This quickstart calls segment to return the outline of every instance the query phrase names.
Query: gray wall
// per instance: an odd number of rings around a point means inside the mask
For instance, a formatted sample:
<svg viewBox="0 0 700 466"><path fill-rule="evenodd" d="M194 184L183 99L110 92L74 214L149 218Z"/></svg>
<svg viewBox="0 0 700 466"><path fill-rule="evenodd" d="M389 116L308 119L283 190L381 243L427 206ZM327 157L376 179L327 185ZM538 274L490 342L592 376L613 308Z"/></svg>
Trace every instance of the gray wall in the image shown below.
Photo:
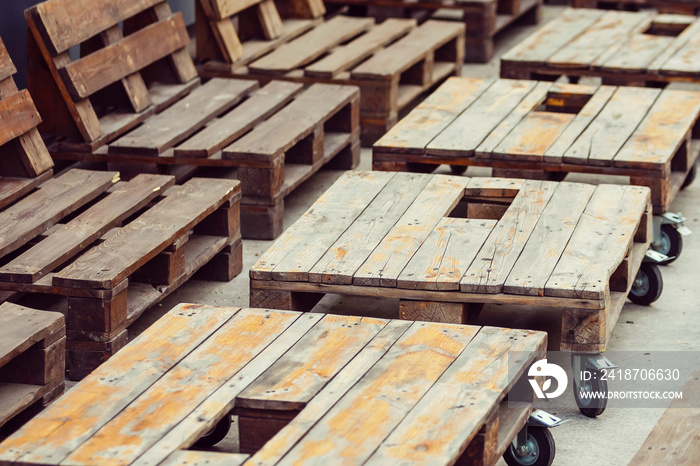
<svg viewBox="0 0 700 466"><path fill-rule="evenodd" d="M39 2L38 0L0 0L0 36L5 44L11 57L19 72L14 76L20 89L26 87L26 51L27 29L23 14L24 9ZM191 24L194 20L194 0L168 0L173 10L182 12L187 24Z"/></svg>

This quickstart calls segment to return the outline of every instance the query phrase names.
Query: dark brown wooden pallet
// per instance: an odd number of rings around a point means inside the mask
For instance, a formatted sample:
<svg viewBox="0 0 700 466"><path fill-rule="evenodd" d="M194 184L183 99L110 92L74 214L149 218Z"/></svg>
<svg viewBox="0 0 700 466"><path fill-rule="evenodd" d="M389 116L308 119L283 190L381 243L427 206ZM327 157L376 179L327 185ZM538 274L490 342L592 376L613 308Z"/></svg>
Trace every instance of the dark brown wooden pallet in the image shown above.
<svg viewBox="0 0 700 466"><path fill-rule="evenodd" d="M614 9L635 11L641 8L654 8L661 13L682 14L695 15L700 9L700 1L696 0L600 0L570 0L571 6L578 8L593 8Z"/></svg>
<svg viewBox="0 0 700 466"><path fill-rule="evenodd" d="M181 186L173 186L174 177L159 175L140 175L128 182L119 182L119 173L73 169L44 183L38 189L0 212L0 290L23 293L25 302L37 303L44 309L58 308L66 313L67 333L67 362L71 379L81 378L126 344L126 327L144 311L172 292L201 268L209 279L228 281L242 270L242 249L239 220L240 185L238 181L194 178Z"/></svg>
<svg viewBox="0 0 700 466"><path fill-rule="evenodd" d="M662 87L673 81L700 83L700 20L696 16L656 14L650 11L632 12L585 9L567 9L556 19L548 23L507 52L501 58L501 78L553 80L565 75L574 81L583 76L601 77L604 84Z"/></svg>
<svg viewBox="0 0 700 466"><path fill-rule="evenodd" d="M439 88L373 146L373 169L430 172L442 163L464 170L468 165L492 167L494 176L562 180L569 173L585 173L628 176L631 184L651 187L654 214L666 213L700 154L700 92L632 87L589 86L518 80L485 80L466 78L452 78Z"/></svg>
<svg viewBox="0 0 700 466"><path fill-rule="evenodd" d="M488 0L484 1L452 0L420 0L416 1L404 0L324 0L329 5L349 5L351 14L374 17L379 20L390 18L415 18L422 22L428 18L463 22L466 26L465 62L487 62L493 57L495 36L518 19L530 24L537 24L541 17L542 0Z"/></svg>
<svg viewBox="0 0 700 466"><path fill-rule="evenodd" d="M9 303L2 303L0 307L0 435L9 433L8 431L15 430L54 399L63 393L65 381L66 326L64 317L61 313L41 311Z"/></svg>
<svg viewBox="0 0 700 466"><path fill-rule="evenodd" d="M287 229L250 270L250 305L281 309L309 310L326 294L399 298L402 319L464 323L486 303L530 306L527 310L537 314L544 307L561 309L561 342L554 350L581 352L603 352L651 241L651 207L648 187L606 185L596 186L575 183L495 178L472 178L425 174L353 171L338 180L297 222Z"/></svg>
<svg viewBox="0 0 700 466"><path fill-rule="evenodd" d="M449 464L493 465L526 422L532 403L519 403L517 408L507 408L504 398L526 380L528 366L545 356L546 333L501 328L392 320L346 316L180 304L163 317L124 350L75 387L55 405L0 445L0 461L4 464L152 464L167 465L202 464L235 466L244 462L274 464L322 462L334 465L342 457L344 464ZM256 449L253 455L185 450L234 409L240 414L239 431L243 450ZM263 415L285 417L285 431L275 436L281 426ZM514 350L521 356L516 362L508 356ZM60 421L61 429L48 428Z"/></svg>
<svg viewBox="0 0 700 466"><path fill-rule="evenodd" d="M255 4L244 9L213 7L214 5L228 3L221 0L198 0L197 43L200 75L207 77L252 78L265 82L276 78L308 84L321 82L358 86L361 91L360 117L363 145L369 145L397 121L399 113L423 93L451 75L459 75L464 58L464 26L458 23L429 21L417 27L414 20L394 19L375 26L374 19L338 16L325 21L302 20L303 27L290 32L283 27L273 33L258 30L248 39L233 24L241 24L241 18L263 4ZM276 12L288 6L290 0L267 0L266 4ZM299 23L289 20L296 28Z"/></svg>

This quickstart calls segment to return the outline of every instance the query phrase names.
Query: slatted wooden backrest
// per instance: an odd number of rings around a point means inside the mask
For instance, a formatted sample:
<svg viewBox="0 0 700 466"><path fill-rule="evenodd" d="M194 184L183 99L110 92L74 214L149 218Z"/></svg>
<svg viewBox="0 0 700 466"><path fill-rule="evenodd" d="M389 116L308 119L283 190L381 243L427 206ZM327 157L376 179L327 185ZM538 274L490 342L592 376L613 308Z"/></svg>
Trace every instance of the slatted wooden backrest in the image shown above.
<svg viewBox="0 0 700 466"><path fill-rule="evenodd" d="M288 18L311 19L322 17L326 11L322 0L195 0L197 19L197 55L199 59L215 59L233 63L244 55L242 42L250 38L269 40L277 38L284 34L283 20Z"/></svg>
<svg viewBox="0 0 700 466"><path fill-rule="evenodd" d="M18 90L13 78L16 69L1 39L0 40L0 177L34 177L52 168L53 162L36 128L41 120L31 96L27 90Z"/></svg>
<svg viewBox="0 0 700 466"><path fill-rule="evenodd" d="M196 69L185 48L189 39L181 14L173 14L165 0L49 0L24 11L31 31L30 39L29 76L30 90L47 87L49 78L56 83L54 94L39 90L47 102L38 102L41 111L44 104L48 107L47 119L57 120L60 115L52 108L62 100L74 124L73 130L87 142L95 141L104 135L106 129L101 126L99 118L108 109L126 107L132 112L142 113L153 106L153 96L149 89L154 82L187 83L197 78ZM51 121L49 132L71 132L58 121ZM80 58L73 60L69 49L80 45ZM32 53L42 55L44 64L38 57L31 57Z"/></svg>

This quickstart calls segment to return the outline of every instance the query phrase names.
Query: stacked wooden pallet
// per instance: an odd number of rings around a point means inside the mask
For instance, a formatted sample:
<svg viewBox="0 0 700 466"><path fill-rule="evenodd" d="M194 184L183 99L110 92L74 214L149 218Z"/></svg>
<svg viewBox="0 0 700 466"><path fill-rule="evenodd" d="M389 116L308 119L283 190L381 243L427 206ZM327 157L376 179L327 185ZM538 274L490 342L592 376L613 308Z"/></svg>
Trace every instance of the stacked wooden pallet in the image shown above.
<svg viewBox="0 0 700 466"><path fill-rule="evenodd" d="M0 428L14 430L24 421L63 393L65 385L65 362L66 334L65 319L60 313L40 311L9 303L2 303L0 307Z"/></svg>
<svg viewBox="0 0 700 466"><path fill-rule="evenodd" d="M547 334L521 330L277 311L181 304L144 332L140 337L25 427L0 444L0 461L9 464L154 464L167 465L204 464L277 464L319 462L334 464L342 457L345 464L409 463L494 465L525 422L533 406L526 402L512 408L504 399L534 361L544 357ZM243 450L258 439L264 446L252 456L219 452L184 451L218 423L225 423L233 406L245 410L239 429ZM281 423L273 418L286 414L295 418ZM510 351L518 351L519 359L509 358Z"/></svg>
<svg viewBox="0 0 700 466"><path fill-rule="evenodd" d="M494 176L560 179L572 172L629 176L631 184L651 187L655 215L666 212L692 170L700 152L700 92L631 87L589 86L515 80L484 80L454 77L443 85L376 143L373 150L373 168L382 170L430 171L442 163L464 168L471 165L492 167Z"/></svg>
<svg viewBox="0 0 700 466"><path fill-rule="evenodd" d="M105 162L121 170L144 172L179 170L186 167L218 167L217 176L241 178L243 194L242 204L243 234L247 237L272 239L281 232L284 196L332 159L342 168L354 168L359 158L359 94L356 88L333 85L320 85L304 90L301 85L275 82L261 88L256 81L214 79L201 86L193 62L185 49L189 40L181 15L172 13L166 1L50 0L27 10L26 15L32 33L30 39L30 89L36 92L40 109L46 120L41 130L55 136L51 151L54 158ZM70 59L69 48L81 46L82 58Z"/></svg>
<svg viewBox="0 0 700 466"><path fill-rule="evenodd" d="M263 82L280 79L304 83L328 83L358 86L361 91L360 113L363 144L370 144L396 123L399 113L424 92L451 75L459 75L464 58L464 26L458 23L431 21L417 27L415 21L403 19L390 20L376 26L373 19L338 16L326 21L298 18L303 17L315 18L325 10L314 2L286 0L236 3L219 0L198 0L197 33L197 47L201 75L208 77L254 78ZM258 28L251 29L257 22L248 20L251 14L257 14L261 20ZM287 21L281 19L287 11Z"/></svg>
<svg viewBox="0 0 700 466"><path fill-rule="evenodd" d="M578 8L583 8L628 9L633 10L641 8L655 8L661 13L687 14L692 15L697 13L700 8L700 1L696 0L571 0L571 5Z"/></svg>
<svg viewBox="0 0 700 466"><path fill-rule="evenodd" d="M540 19L543 0L424 0L420 1L410 0L324 0L329 5L350 5L352 14L359 14L383 19L389 17L404 17L422 20L429 18L463 22L466 26L465 62L487 62L493 57L495 36L515 21L520 20L536 25Z"/></svg>
<svg viewBox="0 0 700 466"><path fill-rule="evenodd" d="M400 298L400 315L404 319L464 323L483 302L561 308L562 330L560 350L591 353L604 350L651 241L651 210L649 189L644 187L583 184L382 172L349 172L331 187L309 210L277 240L250 270L250 305L282 309L309 310L326 294Z"/></svg>
<svg viewBox="0 0 700 466"><path fill-rule="evenodd" d="M547 24L502 56L501 65L501 77L523 79L554 79L564 74L575 79L581 76L600 76L605 84L637 85L659 87L673 81L700 82L700 19L694 16L656 14L652 12L640 12L636 13L585 9L567 9L556 19Z"/></svg>

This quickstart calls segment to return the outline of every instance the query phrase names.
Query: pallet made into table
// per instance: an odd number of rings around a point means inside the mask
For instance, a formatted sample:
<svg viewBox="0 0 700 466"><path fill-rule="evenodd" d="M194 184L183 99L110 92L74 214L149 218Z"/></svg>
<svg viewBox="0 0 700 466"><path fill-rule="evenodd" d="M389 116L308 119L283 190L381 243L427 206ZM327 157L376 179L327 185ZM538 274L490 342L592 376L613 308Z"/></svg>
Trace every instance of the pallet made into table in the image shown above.
<svg viewBox="0 0 700 466"><path fill-rule="evenodd" d="M393 19L377 25L373 19L339 16L326 20L298 20L298 14L282 22L278 9L282 12L289 10L292 3L306 4L289 0L236 3L219 0L197 0L197 46L200 74L205 77L252 78L265 82L275 78L304 83L329 83L358 86L361 92L360 115L363 145L369 145L396 122L400 111L416 100L422 93L438 84L451 75L460 75L464 58L464 25L455 22L429 21L417 27L415 20ZM269 19L260 23L260 30L249 31L257 22L245 22L256 10L259 17ZM280 24L273 29L268 24Z"/></svg>
<svg viewBox="0 0 700 466"><path fill-rule="evenodd" d="M349 5L351 15L371 16L381 20L393 17L415 18L421 21L429 18L462 22L466 25L465 62L488 62L493 57L495 36L517 20L536 25L540 20L543 0L488 0L484 1L454 0L423 0L419 1L401 0L325 0L325 3L337 6Z"/></svg>
<svg viewBox="0 0 700 466"><path fill-rule="evenodd" d="M700 82L700 20L695 16L657 14L650 12L627 12L584 9L567 9L556 19L548 23L515 46L501 57L501 77L517 79L544 79L553 80L562 75L575 79L582 76L597 76L602 78L604 84L661 87L672 81Z"/></svg>
<svg viewBox="0 0 700 466"><path fill-rule="evenodd" d="M700 1L696 0L573 0L570 2L573 7L582 8L626 9L634 11L640 8L654 8L661 13L685 14L692 15L696 14L700 8Z"/></svg>
<svg viewBox="0 0 700 466"><path fill-rule="evenodd" d="M0 307L0 428L14 430L49 403L63 393L65 385L65 362L66 334L65 319L61 313L36 310L10 303L2 303Z"/></svg>
<svg viewBox="0 0 700 466"><path fill-rule="evenodd" d="M629 176L630 184L647 186L651 189L654 214L668 212L671 203L686 181L700 153L700 92L631 87L587 86L516 80L483 80L467 78L452 78L439 88L373 146L373 169L378 170L430 171L441 164L450 164L456 169L474 165L492 167L494 176L551 179L561 180L571 172Z"/></svg>
<svg viewBox="0 0 700 466"><path fill-rule="evenodd" d="M423 464L453 464L457 459L480 465L494 464L526 421L531 408L528 402L515 409L502 400L533 362L545 356L546 333L520 330L318 314L179 304L119 353L19 431L0 445L0 464L108 464L172 465L198 460L216 464L273 464L313 458L319 462L336 462L341 457L349 464L383 463L400 460ZM242 445L249 445L256 433L270 439L251 456L214 452L184 451L233 409L243 409L240 432ZM283 423L268 422L256 414L288 414ZM510 351L519 351L517 361L509 356Z"/></svg>
<svg viewBox="0 0 700 466"><path fill-rule="evenodd" d="M576 184L514 179L450 177L441 175L377 172L349 172L339 179L317 202L270 247L250 271L250 304L255 307L308 310L326 293L356 296L399 298L401 319L467 323L470 312L478 311L480 304L491 303L561 308L561 351L596 352L604 350L651 240L651 213L649 189L644 187Z"/></svg>
<svg viewBox="0 0 700 466"><path fill-rule="evenodd" d="M44 310L59 306L66 314L68 342L67 361L71 379L81 378L126 344L127 328L143 311L161 300L201 269L204 278L228 281L242 270L242 245L239 222L240 185L238 181L195 178L180 186L172 186L174 177L162 175L140 175L127 182L119 182L118 173L73 169L44 183L38 189L0 212L0 290L26 294L24 300Z"/></svg>

